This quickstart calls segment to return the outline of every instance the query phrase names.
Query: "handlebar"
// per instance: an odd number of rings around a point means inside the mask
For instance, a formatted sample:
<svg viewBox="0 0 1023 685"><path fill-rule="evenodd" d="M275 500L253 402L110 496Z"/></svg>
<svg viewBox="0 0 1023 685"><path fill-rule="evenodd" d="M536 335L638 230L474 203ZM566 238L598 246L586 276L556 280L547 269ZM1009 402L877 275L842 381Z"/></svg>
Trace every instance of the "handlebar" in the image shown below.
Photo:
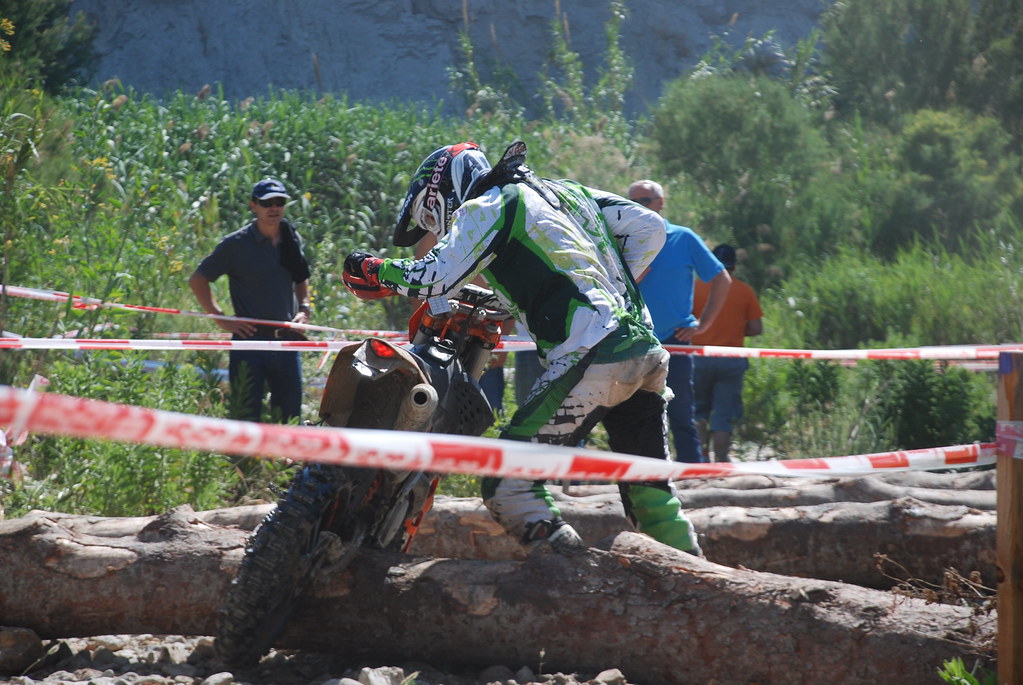
<svg viewBox="0 0 1023 685"><path fill-rule="evenodd" d="M428 303L430 313L437 316L453 311L468 315L478 313L483 315L479 318L485 318L495 321L504 321L512 318L511 314L502 308L496 295L492 290L471 284L467 284L461 288L455 296L449 298L445 297L429 298Z"/></svg>

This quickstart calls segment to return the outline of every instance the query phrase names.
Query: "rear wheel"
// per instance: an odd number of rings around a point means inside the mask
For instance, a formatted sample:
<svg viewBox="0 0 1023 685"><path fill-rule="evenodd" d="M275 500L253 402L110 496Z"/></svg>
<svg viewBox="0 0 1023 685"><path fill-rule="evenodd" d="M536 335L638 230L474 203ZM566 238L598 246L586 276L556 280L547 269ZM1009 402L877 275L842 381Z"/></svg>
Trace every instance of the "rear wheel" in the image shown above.
<svg viewBox="0 0 1023 685"><path fill-rule="evenodd" d="M352 471L336 466L313 464L303 469L293 482L288 492L250 537L247 549L218 620L215 636L215 650L220 660L229 666L242 668L254 665L270 648L283 631L300 595L307 587L321 556L332 557L332 561L345 556L351 559L363 539L357 522L346 531L339 554L337 536L324 532L323 525L337 501L337 516L352 515L350 502L361 502L373 479L365 476L350 478Z"/></svg>

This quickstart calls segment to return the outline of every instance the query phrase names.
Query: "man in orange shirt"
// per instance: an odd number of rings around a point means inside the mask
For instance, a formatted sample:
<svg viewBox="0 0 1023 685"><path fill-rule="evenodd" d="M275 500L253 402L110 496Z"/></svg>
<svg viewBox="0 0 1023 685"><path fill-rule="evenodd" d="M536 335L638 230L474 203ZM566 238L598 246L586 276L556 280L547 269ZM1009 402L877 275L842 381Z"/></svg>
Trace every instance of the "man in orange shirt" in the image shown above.
<svg viewBox="0 0 1023 685"><path fill-rule="evenodd" d="M730 461L729 454L734 421L740 418L743 410L742 399L743 376L750 365L746 357L708 357L694 355L694 391L696 424L701 443L709 461L724 462ZM735 248L726 244L720 244L712 251L732 277L732 284L721 309L708 330L691 338L693 345L744 347L744 337L760 335L763 331L763 313L756 294L750 286L734 276L737 258ZM698 279L695 283L693 313L699 317L706 303L710 288L708 284ZM713 458L710 458L708 447L713 448Z"/></svg>

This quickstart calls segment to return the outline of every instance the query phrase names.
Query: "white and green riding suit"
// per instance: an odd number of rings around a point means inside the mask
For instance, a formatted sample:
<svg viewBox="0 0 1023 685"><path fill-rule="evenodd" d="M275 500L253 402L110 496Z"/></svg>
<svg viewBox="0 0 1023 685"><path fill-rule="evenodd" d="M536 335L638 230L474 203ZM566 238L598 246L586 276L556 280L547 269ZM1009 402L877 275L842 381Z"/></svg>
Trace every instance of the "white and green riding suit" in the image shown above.
<svg viewBox="0 0 1023 685"><path fill-rule="evenodd" d="M377 275L382 283L401 294L416 297L433 297L453 293L481 272L505 306L530 333L547 367L500 437L575 446L601 421L613 451L669 459L664 416L668 355L656 338L632 275L644 272L665 242L664 222L658 215L618 196L568 181L544 181L562 206L555 208L531 184L523 182L494 187L459 207L453 214L448 234L422 259L384 260ZM483 483L483 498L494 518L523 542L545 535L539 522L546 522L547 531L561 523L559 512L542 481L488 478ZM650 482L639 485L619 484L625 509L640 530L678 549L699 552L693 527L683 514L674 489L669 482Z"/></svg>

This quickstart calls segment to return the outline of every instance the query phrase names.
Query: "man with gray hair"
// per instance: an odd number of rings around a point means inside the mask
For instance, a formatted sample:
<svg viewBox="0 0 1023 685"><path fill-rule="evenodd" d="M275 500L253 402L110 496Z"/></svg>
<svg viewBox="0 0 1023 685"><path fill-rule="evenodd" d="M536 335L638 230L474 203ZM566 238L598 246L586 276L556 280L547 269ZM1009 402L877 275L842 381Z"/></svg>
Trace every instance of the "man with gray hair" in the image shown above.
<svg viewBox="0 0 1023 685"><path fill-rule="evenodd" d="M731 284L731 276L704 242L692 229L665 221L667 237L664 246L640 278L639 288L652 318L656 337L664 345L689 345L695 334L706 332L721 309ZM667 405L667 415L678 462L697 463L705 461L695 421L693 385L693 355L672 353L666 383L675 395ZM633 182L628 189L629 199L660 214L664 208L665 197L662 185L651 180L646 179ZM694 275L710 284L710 292L700 320L693 315Z"/></svg>

